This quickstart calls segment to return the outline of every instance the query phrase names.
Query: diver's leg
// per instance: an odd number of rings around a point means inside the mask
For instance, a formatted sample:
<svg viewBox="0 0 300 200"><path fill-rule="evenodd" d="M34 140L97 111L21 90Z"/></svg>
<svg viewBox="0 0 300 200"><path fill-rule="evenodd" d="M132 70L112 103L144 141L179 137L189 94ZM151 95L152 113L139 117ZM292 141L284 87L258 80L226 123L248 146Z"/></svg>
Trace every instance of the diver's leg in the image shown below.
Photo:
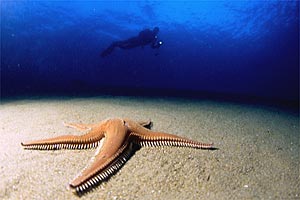
<svg viewBox="0 0 300 200"><path fill-rule="evenodd" d="M138 37L134 37L123 41L118 41L114 42L106 49L101 53L101 57L104 57L112 53L114 49L115 48L117 47L121 49L129 49L139 46L141 46L140 42Z"/></svg>
<svg viewBox="0 0 300 200"><path fill-rule="evenodd" d="M122 49L129 49L134 48L138 46L141 46L140 42L141 44L141 42L139 38L137 37L133 37L131 38L130 38L126 40L117 42L117 46Z"/></svg>
<svg viewBox="0 0 300 200"><path fill-rule="evenodd" d="M118 42L113 42L110 46L103 51L102 50L101 57L104 57L112 53L114 49L114 48L118 46Z"/></svg>
<svg viewBox="0 0 300 200"><path fill-rule="evenodd" d="M123 40L125 41L121 41L115 42L115 46L121 49L128 49L128 46L130 46L130 42L127 40Z"/></svg>

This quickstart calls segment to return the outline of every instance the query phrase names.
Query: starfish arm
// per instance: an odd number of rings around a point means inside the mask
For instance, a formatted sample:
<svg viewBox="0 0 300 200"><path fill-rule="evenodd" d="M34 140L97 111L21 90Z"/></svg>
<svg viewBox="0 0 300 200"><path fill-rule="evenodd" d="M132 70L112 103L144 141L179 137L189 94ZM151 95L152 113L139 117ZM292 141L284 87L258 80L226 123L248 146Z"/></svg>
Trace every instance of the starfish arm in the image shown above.
<svg viewBox="0 0 300 200"><path fill-rule="evenodd" d="M80 136L74 135L67 135L46 139L37 140L33 141L23 142L21 144L25 149L46 150L68 149L81 149L94 148L98 146L100 141L104 136L104 132L99 128L100 129L94 129L85 134Z"/></svg>
<svg viewBox="0 0 300 200"><path fill-rule="evenodd" d="M80 131L84 131L91 130L93 128L97 126L97 124L90 124L74 123L64 123L63 122L64 126L71 128L74 128Z"/></svg>
<svg viewBox="0 0 300 200"><path fill-rule="evenodd" d="M67 127L76 129L80 131L85 131L90 130L98 126L100 124L91 124L75 123L65 123L64 121L63 125ZM149 121L139 121L138 123L142 126L147 128L151 128L152 124L151 120L147 120Z"/></svg>
<svg viewBox="0 0 300 200"><path fill-rule="evenodd" d="M125 120L125 125L126 123L128 127L131 132L132 132L131 135L133 142L142 146L170 146L187 147L205 149L212 149L214 148L212 143L204 143L192 140L186 138L171 134L162 132L157 132L151 131L141 126L137 123L133 121L129 120Z"/></svg>
<svg viewBox="0 0 300 200"><path fill-rule="evenodd" d="M105 135L103 146L97 148L95 155L87 166L83 170L74 180L70 182L69 186L78 194L82 193L88 190L102 182L104 180L108 178L113 174L123 165L130 155L131 150L131 146L128 141L128 135L126 125L125 127L122 119L118 121L114 121L112 125L107 128Z"/></svg>

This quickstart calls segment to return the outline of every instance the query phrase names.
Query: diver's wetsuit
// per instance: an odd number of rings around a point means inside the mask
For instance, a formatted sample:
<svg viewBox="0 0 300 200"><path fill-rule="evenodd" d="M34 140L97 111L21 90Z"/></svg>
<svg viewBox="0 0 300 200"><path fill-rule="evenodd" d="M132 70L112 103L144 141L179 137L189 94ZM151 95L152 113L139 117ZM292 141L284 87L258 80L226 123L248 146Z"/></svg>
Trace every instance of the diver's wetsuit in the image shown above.
<svg viewBox="0 0 300 200"><path fill-rule="evenodd" d="M151 44L151 48L156 49L154 48L159 48L162 44L162 42L161 41L157 42L157 34L159 30L156 26L152 31L150 29L146 29L140 32L138 36L130 38L126 40L122 41L118 41L114 42L107 48L101 53L101 57L104 57L112 53L114 49L114 48L118 47L122 49L129 49L134 48L140 46L142 47L146 45Z"/></svg>

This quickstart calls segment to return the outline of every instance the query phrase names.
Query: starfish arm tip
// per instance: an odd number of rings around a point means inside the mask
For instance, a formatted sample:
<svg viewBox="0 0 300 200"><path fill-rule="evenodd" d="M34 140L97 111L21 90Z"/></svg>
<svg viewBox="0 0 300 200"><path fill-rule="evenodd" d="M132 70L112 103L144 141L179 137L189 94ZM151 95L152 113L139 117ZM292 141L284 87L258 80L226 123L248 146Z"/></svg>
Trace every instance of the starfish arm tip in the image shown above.
<svg viewBox="0 0 300 200"><path fill-rule="evenodd" d="M26 147L24 146L28 146L28 142L21 142L21 144L20 142L21 146Z"/></svg>

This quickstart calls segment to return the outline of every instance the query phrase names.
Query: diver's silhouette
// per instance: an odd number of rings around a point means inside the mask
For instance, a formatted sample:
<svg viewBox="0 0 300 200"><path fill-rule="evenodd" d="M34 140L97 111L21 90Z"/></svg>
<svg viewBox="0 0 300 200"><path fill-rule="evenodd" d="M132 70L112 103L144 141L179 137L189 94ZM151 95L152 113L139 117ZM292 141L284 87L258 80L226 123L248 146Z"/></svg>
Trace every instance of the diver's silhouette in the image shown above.
<svg viewBox="0 0 300 200"><path fill-rule="evenodd" d="M126 40L113 42L112 44L101 53L101 57L104 57L112 53L115 48L118 47L122 49L129 49L134 48L139 46L143 47L146 45L150 44L152 49L158 49L163 43L162 41L158 41L157 34L159 32L159 28L157 27L156 27L151 31L150 29L146 29L140 32L138 36L130 38Z"/></svg>

